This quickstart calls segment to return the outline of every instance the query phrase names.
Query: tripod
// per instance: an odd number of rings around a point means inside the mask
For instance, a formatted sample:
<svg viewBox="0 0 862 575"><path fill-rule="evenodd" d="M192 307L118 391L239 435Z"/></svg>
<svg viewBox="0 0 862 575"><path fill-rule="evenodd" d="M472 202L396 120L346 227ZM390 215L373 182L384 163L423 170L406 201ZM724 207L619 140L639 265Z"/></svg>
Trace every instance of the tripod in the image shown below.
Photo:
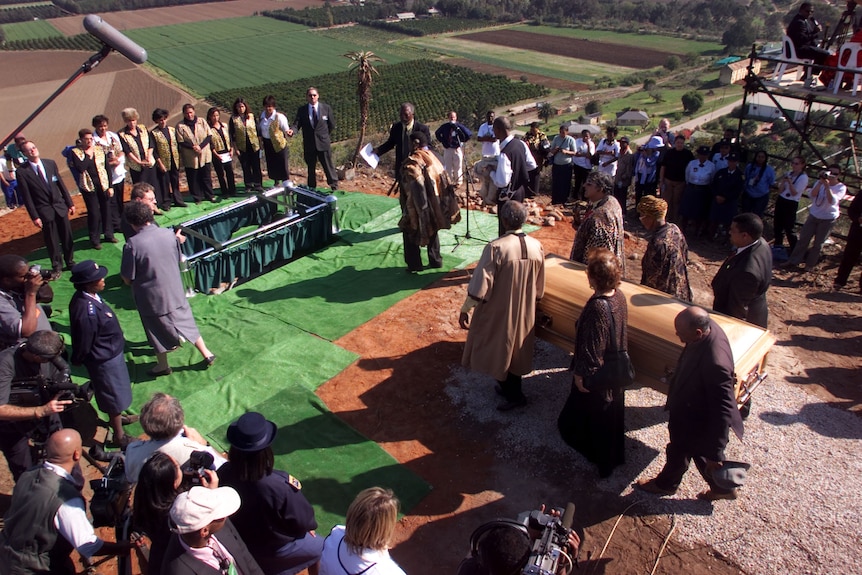
<svg viewBox="0 0 862 575"><path fill-rule="evenodd" d="M473 169L467 166L466 153L462 159L463 172L465 181L465 193L466 229L463 240L470 240L474 239L470 230L470 214L471 210L469 205L471 194L471 189L475 192L473 181ZM461 238L457 234L453 234L456 242L452 252L456 250L464 243ZM488 239L476 238L480 241L487 243Z"/></svg>

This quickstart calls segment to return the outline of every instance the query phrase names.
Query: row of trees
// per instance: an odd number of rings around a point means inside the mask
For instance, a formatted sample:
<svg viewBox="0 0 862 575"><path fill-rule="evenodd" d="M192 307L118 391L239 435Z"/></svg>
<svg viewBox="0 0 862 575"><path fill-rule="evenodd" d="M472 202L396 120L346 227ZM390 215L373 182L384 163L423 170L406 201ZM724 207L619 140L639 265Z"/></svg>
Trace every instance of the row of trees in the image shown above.
<svg viewBox="0 0 862 575"><path fill-rule="evenodd" d="M194 4L210 2L228 1L226 0L53 0L53 3L69 13L82 14L109 12L124 10L133 10L171 6Z"/></svg>
<svg viewBox="0 0 862 575"><path fill-rule="evenodd" d="M36 5L19 5L0 9L0 24L6 24L29 21L37 19L44 19L60 17L66 15L63 11L57 7L51 4L38 4Z"/></svg>

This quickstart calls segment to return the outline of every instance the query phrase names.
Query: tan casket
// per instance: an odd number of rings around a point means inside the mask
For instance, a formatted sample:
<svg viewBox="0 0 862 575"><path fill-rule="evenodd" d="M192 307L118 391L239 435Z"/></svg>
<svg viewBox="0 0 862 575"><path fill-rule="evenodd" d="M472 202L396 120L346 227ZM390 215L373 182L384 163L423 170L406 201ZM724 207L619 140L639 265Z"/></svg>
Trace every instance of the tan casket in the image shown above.
<svg viewBox="0 0 862 575"><path fill-rule="evenodd" d="M620 287L628 302L628 349L635 367L637 382L667 393L666 376L676 365L683 346L675 334L674 319L678 313L691 304L676 299L664 293L635 283L624 281ZM552 254L545 259L546 292L539 304L536 332L537 336L567 351L574 349L575 323L585 303L594 292L588 285L586 266ZM766 357L775 340L769 331L735 318L712 312L712 317L727 334L732 349L737 377L736 396L740 406L746 402L757 385L766 377L765 368Z"/></svg>

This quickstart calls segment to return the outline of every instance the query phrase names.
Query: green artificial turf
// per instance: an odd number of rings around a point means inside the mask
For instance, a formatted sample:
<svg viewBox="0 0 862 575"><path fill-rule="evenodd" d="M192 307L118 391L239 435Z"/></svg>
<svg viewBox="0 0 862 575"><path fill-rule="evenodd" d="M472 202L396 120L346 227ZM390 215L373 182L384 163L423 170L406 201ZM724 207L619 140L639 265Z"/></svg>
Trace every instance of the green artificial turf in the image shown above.
<svg viewBox="0 0 862 575"><path fill-rule="evenodd" d="M258 410L280 426L275 448L277 467L289 471L303 482L304 492L315 507L323 531L343 519L348 505L358 491L373 484L394 488L406 512L420 501L431 487L370 441L333 415L315 394L315 390L358 358L332 342L438 278L448 269L464 267L477 260L487 240L497 237L497 219L484 213L471 212L471 239L465 241L466 221L440 233L445 268L414 274L405 273L401 234L397 227L400 211L397 198L338 192L338 219L341 230L332 244L217 296L198 294L190 300L200 331L218 361L206 370L198 352L188 343L168 356L174 374L156 379L145 374L156 360L145 336L129 290L118 277L123 244L104 244L101 251L90 249L85 229L76 234L76 262L91 258L110 269L103 297L115 309L126 336L126 355L133 382L133 413L157 390L179 397L186 413L186 422L224 448L226 426L247 410ZM55 292L53 322L68 341L68 302L73 292L68 271L53 286ZM177 208L157 219L162 226L191 219L220 206L206 202L183 209ZM31 262L49 266L44 249L30 255ZM76 367L72 370L77 382L86 379L85 369ZM141 428L134 426L129 430L138 434Z"/></svg>

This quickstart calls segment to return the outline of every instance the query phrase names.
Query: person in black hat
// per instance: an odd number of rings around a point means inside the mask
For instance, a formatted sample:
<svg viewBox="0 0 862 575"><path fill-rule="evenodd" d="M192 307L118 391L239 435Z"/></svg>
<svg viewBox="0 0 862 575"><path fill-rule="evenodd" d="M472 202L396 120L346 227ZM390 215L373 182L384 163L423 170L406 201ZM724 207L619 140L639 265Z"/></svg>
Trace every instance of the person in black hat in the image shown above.
<svg viewBox="0 0 862 575"><path fill-rule="evenodd" d="M228 462L218 470L219 484L232 487L238 492L243 503L231 520L242 538L266 575L289 575L317 565L323 549L324 539L313 532L317 527L313 509L301 491L301 482L286 472L274 469L274 455L271 446L278 427L258 412L248 412L229 425L227 438L231 445Z"/></svg>
<svg viewBox="0 0 862 575"><path fill-rule="evenodd" d="M101 411L108 414L114 445L123 449L135 439L125 434L123 425L137 421L137 417L122 416L122 412L130 407L132 399L131 382L124 356L124 335L114 311L98 294L104 290L108 269L92 260L85 260L73 266L70 280L77 290L69 302L69 313L72 342L71 362L76 365L83 364L86 368L94 389L97 405Z"/></svg>

